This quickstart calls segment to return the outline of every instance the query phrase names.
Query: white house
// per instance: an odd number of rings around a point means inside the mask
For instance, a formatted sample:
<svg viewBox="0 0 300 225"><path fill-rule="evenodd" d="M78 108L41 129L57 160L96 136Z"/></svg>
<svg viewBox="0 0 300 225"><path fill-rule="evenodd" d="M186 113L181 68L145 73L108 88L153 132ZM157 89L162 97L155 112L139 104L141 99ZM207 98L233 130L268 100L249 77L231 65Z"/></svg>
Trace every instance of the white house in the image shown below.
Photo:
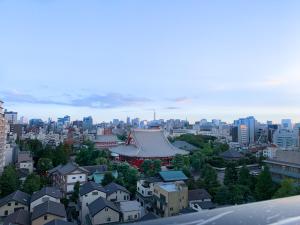
<svg viewBox="0 0 300 225"><path fill-rule="evenodd" d="M73 162L70 162L65 165L60 165L48 171L48 173L52 180L54 186L58 187L61 190L66 194L72 193L74 190L74 185L78 182L82 185L87 182L88 171L85 169L79 166Z"/></svg>
<svg viewBox="0 0 300 225"><path fill-rule="evenodd" d="M141 205L138 201L134 200L135 201L124 201L119 203L120 205L120 210L122 214L122 222L130 222L138 220L143 216L143 211Z"/></svg>

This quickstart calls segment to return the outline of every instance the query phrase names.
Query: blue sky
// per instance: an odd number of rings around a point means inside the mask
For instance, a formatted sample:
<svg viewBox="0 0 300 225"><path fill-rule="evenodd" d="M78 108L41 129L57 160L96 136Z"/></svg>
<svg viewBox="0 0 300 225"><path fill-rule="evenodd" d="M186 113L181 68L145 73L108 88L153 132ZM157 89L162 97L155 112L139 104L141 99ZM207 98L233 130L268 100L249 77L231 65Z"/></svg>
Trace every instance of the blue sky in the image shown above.
<svg viewBox="0 0 300 225"><path fill-rule="evenodd" d="M219 118L229 121L242 116L253 115L263 121L269 119L277 121L286 117L299 121L300 109L300 25L300 1L259 0L255 1L216 1L212 0L202 1L151 0L147 1L89 1L39 0L26 1L0 0L0 98L4 100L6 108L17 111L27 117L55 118L68 114L77 119L91 114L97 122L114 118L139 117L151 120L155 108L159 118L187 118L193 121L203 118Z"/></svg>

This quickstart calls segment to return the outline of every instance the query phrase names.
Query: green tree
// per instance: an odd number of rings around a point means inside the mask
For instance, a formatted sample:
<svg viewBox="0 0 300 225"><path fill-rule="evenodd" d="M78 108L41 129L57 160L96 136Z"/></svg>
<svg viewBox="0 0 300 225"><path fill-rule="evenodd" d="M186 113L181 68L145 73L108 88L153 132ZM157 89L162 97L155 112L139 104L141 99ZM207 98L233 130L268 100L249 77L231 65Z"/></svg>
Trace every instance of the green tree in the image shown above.
<svg viewBox="0 0 300 225"><path fill-rule="evenodd" d="M204 186L206 190L208 190L209 193L213 194L215 193L217 189L220 185L218 181L217 174L216 170L209 165L206 165L203 169L202 175L203 181Z"/></svg>
<svg viewBox="0 0 300 225"><path fill-rule="evenodd" d="M99 157L95 159L95 164L100 165L107 165L108 164L108 160L106 158L102 157Z"/></svg>
<svg viewBox="0 0 300 225"><path fill-rule="evenodd" d="M172 161L172 165L174 168L174 169L178 170L182 170L184 167L189 168L190 166L190 160L188 156L180 155L181 154L176 154Z"/></svg>
<svg viewBox="0 0 300 225"><path fill-rule="evenodd" d="M114 175L113 177L112 172L108 171L109 172L105 172L104 177L101 184L103 185L101 186L104 186L108 184L109 184L115 180Z"/></svg>
<svg viewBox="0 0 300 225"><path fill-rule="evenodd" d="M242 185L250 186L250 185L252 181L251 176L249 170L246 166L242 166L244 167L241 167L238 173L238 182L241 186Z"/></svg>
<svg viewBox="0 0 300 225"><path fill-rule="evenodd" d="M3 172L0 178L0 184L1 196L3 197L17 190L18 190L20 183L18 179L18 175L16 170L14 166L10 165L6 167L5 167Z"/></svg>
<svg viewBox="0 0 300 225"><path fill-rule="evenodd" d="M38 161L37 166L37 170L40 174L44 174L49 170L53 168L52 160L48 158L40 158Z"/></svg>
<svg viewBox="0 0 300 225"><path fill-rule="evenodd" d="M154 176L159 172L161 171L161 161L159 160L143 160L145 161L141 164L141 168L143 172L146 176Z"/></svg>
<svg viewBox="0 0 300 225"><path fill-rule="evenodd" d="M280 198L292 196L297 194L297 190L294 181L291 179L284 179L281 183L280 187L276 192L273 197L274 198Z"/></svg>
<svg viewBox="0 0 300 225"><path fill-rule="evenodd" d="M76 203L77 203L79 197L80 183L77 181L74 186L74 188L73 192L71 196L71 200Z"/></svg>
<svg viewBox="0 0 300 225"><path fill-rule="evenodd" d="M23 185L23 188L24 192L31 194L36 191L40 190L41 186L41 180L39 176L33 173L29 175L28 175Z"/></svg>
<svg viewBox="0 0 300 225"><path fill-rule="evenodd" d="M271 175L269 171L268 167L265 166L263 170L260 174L257 179L257 182L255 187L255 191L256 199L259 200L266 200L271 199L272 196L274 191L272 179Z"/></svg>
<svg viewBox="0 0 300 225"><path fill-rule="evenodd" d="M232 163L228 163L225 170L224 180L224 184L228 186L228 185L232 185L236 184L236 183L238 179L238 175L236 167L236 164L231 162Z"/></svg>
<svg viewBox="0 0 300 225"><path fill-rule="evenodd" d="M194 171L200 171L200 170L203 166L205 162L205 158L203 154L202 155L201 151L197 151L193 153L190 157L191 167L192 167Z"/></svg>
<svg viewBox="0 0 300 225"><path fill-rule="evenodd" d="M221 205L230 204L231 200L231 197L230 192L227 186L223 186L219 187L216 191L214 198L214 202L215 202Z"/></svg>

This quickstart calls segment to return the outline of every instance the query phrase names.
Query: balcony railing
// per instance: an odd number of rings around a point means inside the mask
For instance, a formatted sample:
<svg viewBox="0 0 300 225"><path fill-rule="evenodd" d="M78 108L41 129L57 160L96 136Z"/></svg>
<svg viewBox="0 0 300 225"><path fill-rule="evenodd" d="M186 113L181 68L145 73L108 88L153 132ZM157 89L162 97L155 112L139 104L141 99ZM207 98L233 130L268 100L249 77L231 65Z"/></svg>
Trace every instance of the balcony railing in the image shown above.
<svg viewBox="0 0 300 225"><path fill-rule="evenodd" d="M232 225L236 224L241 225L253 225L257 224L264 225L270 224L268 225L289 225L300 224L300 196L294 196L296 197L285 198L248 204L234 206L221 208L210 210L206 210L202 212L192 213L173 217L158 219L142 222L131 223L133 224L150 225L164 225L168 224L177 225Z"/></svg>

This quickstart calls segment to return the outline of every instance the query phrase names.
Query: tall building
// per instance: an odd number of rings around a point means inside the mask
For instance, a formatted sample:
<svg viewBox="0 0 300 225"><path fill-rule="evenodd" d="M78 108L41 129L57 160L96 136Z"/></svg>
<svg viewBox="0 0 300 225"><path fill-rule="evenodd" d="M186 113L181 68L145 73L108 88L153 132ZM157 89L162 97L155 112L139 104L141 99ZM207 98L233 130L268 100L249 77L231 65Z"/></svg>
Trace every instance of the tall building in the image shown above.
<svg viewBox="0 0 300 225"><path fill-rule="evenodd" d="M87 116L89 117L84 117L83 120L83 129L91 129L93 125L93 120L91 116Z"/></svg>
<svg viewBox="0 0 300 225"><path fill-rule="evenodd" d="M247 125L239 125L238 128L238 142L242 145L248 145L249 143L249 130Z"/></svg>
<svg viewBox="0 0 300 225"><path fill-rule="evenodd" d="M278 129L274 132L273 139L273 143L277 145L279 148L284 149L292 149L298 146L299 132L299 131L297 132L296 130L284 129L280 128L282 129Z"/></svg>
<svg viewBox="0 0 300 225"><path fill-rule="evenodd" d="M291 119L282 119L281 124L282 128L291 130L292 128L292 123Z"/></svg>
<svg viewBox="0 0 300 225"><path fill-rule="evenodd" d="M248 141L247 139L248 144L250 144L255 143L256 139L256 131L257 123L256 119L252 116L245 118L240 118L239 120L235 120L234 123L235 126L245 125L248 129L247 136Z"/></svg>
<svg viewBox="0 0 300 225"><path fill-rule="evenodd" d="M16 124L18 120L17 113L18 112L9 111L5 110L4 112L4 116L6 120L9 124Z"/></svg>
<svg viewBox="0 0 300 225"><path fill-rule="evenodd" d="M5 162L5 152L6 142L5 125L5 119L2 106L3 104L3 103L0 99L0 173L2 173L4 168Z"/></svg>

